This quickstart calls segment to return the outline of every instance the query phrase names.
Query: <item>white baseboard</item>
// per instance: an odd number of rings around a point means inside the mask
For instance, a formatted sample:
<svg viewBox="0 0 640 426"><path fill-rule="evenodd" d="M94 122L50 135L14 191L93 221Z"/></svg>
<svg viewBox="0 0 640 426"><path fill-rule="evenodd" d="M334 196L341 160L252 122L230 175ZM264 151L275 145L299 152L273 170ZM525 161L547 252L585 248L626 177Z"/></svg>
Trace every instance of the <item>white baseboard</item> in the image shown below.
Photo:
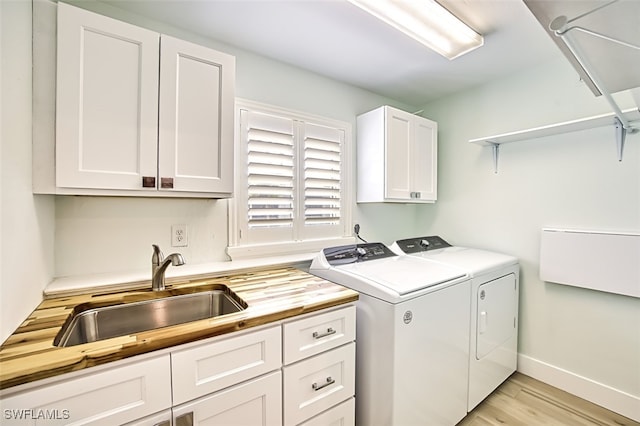
<svg viewBox="0 0 640 426"><path fill-rule="evenodd" d="M579 375L525 355L519 354L517 370L524 374L608 409L621 415L640 422L640 397L622 391Z"/></svg>

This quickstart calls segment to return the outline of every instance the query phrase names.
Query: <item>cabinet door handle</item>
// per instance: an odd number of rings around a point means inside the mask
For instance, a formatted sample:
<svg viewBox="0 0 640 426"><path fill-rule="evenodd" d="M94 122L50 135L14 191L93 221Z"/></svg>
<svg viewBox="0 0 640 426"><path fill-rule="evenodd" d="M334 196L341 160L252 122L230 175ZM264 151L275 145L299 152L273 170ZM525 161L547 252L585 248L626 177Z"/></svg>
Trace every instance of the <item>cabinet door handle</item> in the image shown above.
<svg viewBox="0 0 640 426"><path fill-rule="evenodd" d="M155 424L154 426L170 426L170 420L166 420Z"/></svg>
<svg viewBox="0 0 640 426"><path fill-rule="evenodd" d="M419 199L420 197L421 199L421 194L422 193L418 192L413 193L415 194L415 198Z"/></svg>
<svg viewBox="0 0 640 426"><path fill-rule="evenodd" d="M156 186L156 177L152 176L143 176L142 179L142 187L145 188L155 188Z"/></svg>
<svg viewBox="0 0 640 426"><path fill-rule="evenodd" d="M165 188L170 189L174 188L174 179L172 178L161 177L160 179L161 185L160 183L161 188Z"/></svg>
<svg viewBox="0 0 640 426"><path fill-rule="evenodd" d="M175 426L193 426L193 412L188 412L176 418L176 422Z"/></svg>
<svg viewBox="0 0 640 426"><path fill-rule="evenodd" d="M313 382L312 387L314 391L318 391L336 382L335 381L335 380L331 378L333 377L328 376L325 383L320 385L319 386L317 382Z"/></svg>
<svg viewBox="0 0 640 426"><path fill-rule="evenodd" d="M330 327L328 328L327 328L326 332L321 334L317 332L314 332L312 336L313 336L314 339L320 339L327 336L332 335L336 333L336 330L331 327Z"/></svg>

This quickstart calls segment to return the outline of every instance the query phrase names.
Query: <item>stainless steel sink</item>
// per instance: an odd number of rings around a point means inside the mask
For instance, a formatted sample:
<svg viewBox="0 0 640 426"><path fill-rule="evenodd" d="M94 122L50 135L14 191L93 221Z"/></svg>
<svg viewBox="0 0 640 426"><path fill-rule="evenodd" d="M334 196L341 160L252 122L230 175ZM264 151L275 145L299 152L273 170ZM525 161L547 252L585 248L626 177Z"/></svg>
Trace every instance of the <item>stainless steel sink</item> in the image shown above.
<svg viewBox="0 0 640 426"><path fill-rule="evenodd" d="M223 290L213 290L197 293L177 295L135 302L93 308L89 306L79 307L79 312L75 312L63 327L54 340L55 346L66 347L155 329L224 315L241 311L246 308L246 303L230 292Z"/></svg>

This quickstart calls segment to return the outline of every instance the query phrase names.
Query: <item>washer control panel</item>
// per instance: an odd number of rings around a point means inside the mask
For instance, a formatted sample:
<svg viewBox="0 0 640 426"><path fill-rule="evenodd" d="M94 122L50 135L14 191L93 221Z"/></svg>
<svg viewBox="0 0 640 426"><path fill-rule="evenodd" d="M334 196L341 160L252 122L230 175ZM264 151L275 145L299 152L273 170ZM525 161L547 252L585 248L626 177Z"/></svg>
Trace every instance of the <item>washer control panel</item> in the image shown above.
<svg viewBox="0 0 640 426"><path fill-rule="evenodd" d="M438 236L425 236L423 237L418 237L396 241L396 243L403 252L408 254L421 252L449 247L452 246Z"/></svg>
<svg viewBox="0 0 640 426"><path fill-rule="evenodd" d="M387 247L381 243L367 243L361 244L357 244L326 248L323 251L324 256L331 265L336 265L367 261L388 257L397 256Z"/></svg>

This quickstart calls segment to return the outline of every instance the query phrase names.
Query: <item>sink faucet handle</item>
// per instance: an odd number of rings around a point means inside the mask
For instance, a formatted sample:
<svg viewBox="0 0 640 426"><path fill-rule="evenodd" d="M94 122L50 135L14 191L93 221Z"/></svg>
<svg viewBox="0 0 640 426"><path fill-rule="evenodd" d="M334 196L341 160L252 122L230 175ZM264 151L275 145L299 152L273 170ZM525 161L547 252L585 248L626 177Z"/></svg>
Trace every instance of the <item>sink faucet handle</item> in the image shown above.
<svg viewBox="0 0 640 426"><path fill-rule="evenodd" d="M153 265L159 266L162 261L163 261L164 257L164 256L158 245L152 244L153 251L152 260Z"/></svg>

